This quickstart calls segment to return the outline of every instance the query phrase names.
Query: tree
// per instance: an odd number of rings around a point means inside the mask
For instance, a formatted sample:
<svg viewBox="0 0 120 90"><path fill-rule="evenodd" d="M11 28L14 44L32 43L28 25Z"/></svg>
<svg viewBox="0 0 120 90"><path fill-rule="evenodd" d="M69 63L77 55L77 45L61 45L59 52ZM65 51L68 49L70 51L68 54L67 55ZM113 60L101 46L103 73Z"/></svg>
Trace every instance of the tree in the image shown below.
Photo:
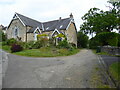
<svg viewBox="0 0 120 90"><path fill-rule="evenodd" d="M103 32L96 35L96 36L90 39L89 43L89 47L93 49L96 49L98 45L99 46L109 45L112 46L120 46L120 37L119 39L120 35L120 34L113 32Z"/></svg>
<svg viewBox="0 0 120 90"><path fill-rule="evenodd" d="M0 32L0 42L5 41L7 39L6 36L2 31L1 29Z"/></svg>
<svg viewBox="0 0 120 90"><path fill-rule="evenodd" d="M88 43L88 36L84 34L82 34L84 33L79 31L77 34L77 41L78 45L77 43L78 47L86 48Z"/></svg>
<svg viewBox="0 0 120 90"><path fill-rule="evenodd" d="M120 10L116 9L117 8L119 7L120 3L116 3L118 4L111 4L114 6L111 10L107 11L103 11L98 8L92 8L88 11L89 12L85 14L82 18L83 22L84 21L82 25L80 27L81 31L85 33L86 34L90 34L95 33L97 34L103 32L110 32L114 30L112 29L118 29L118 27L120 24L120 19L119 15L120 16L119 12Z"/></svg>
<svg viewBox="0 0 120 90"><path fill-rule="evenodd" d="M116 28L119 32L120 34L120 0L109 0L108 3L111 3L112 6L109 6L111 12L117 15L116 21L117 23Z"/></svg>

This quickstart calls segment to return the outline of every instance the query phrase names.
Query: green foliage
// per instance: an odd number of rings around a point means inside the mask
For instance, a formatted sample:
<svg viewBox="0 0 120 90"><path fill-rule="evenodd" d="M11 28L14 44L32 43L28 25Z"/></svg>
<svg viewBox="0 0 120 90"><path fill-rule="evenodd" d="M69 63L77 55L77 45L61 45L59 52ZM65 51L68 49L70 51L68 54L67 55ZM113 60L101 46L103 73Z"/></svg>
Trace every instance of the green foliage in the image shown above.
<svg viewBox="0 0 120 90"><path fill-rule="evenodd" d="M7 45L11 45L17 43L16 39L12 38L10 40L9 38L6 42Z"/></svg>
<svg viewBox="0 0 120 90"><path fill-rule="evenodd" d="M35 42L33 46L34 49L38 49L42 47L42 41L39 40Z"/></svg>
<svg viewBox="0 0 120 90"><path fill-rule="evenodd" d="M113 5L113 9L111 6L111 10L107 11L103 11L97 8L91 8L82 18L82 20L84 20L83 24L80 26L81 31L82 31L86 34L90 34L95 33L97 34L103 32L110 32L114 30L112 29L119 29L120 25L119 27L120 23L120 10L118 8L120 4L120 2L116 3L110 3Z"/></svg>
<svg viewBox="0 0 120 90"><path fill-rule="evenodd" d="M37 37L38 41L39 40L42 38L47 38L48 35L46 34L38 34Z"/></svg>
<svg viewBox="0 0 120 90"><path fill-rule="evenodd" d="M88 36L82 33L83 32L78 32L77 35L77 43L78 47L87 48L88 40Z"/></svg>
<svg viewBox="0 0 120 90"><path fill-rule="evenodd" d="M103 46L106 45L114 46L118 46L118 37L117 33L113 32L101 32L103 33L98 33L100 34L96 35L97 40L99 41L99 45Z"/></svg>
<svg viewBox="0 0 120 90"><path fill-rule="evenodd" d="M5 34L0 30L0 42L5 41L7 39Z"/></svg>
<svg viewBox="0 0 120 90"><path fill-rule="evenodd" d="M120 84L120 68L119 70L120 66L120 62L116 62L112 64L111 64L109 68L109 70L115 80L117 80Z"/></svg>
<svg viewBox="0 0 120 90"><path fill-rule="evenodd" d="M48 38L41 38L40 41L42 45L42 47L47 47L49 45L49 41Z"/></svg>
<svg viewBox="0 0 120 90"><path fill-rule="evenodd" d="M32 49L34 45L35 41L30 41L26 43L25 42L24 47L27 49Z"/></svg>
<svg viewBox="0 0 120 90"><path fill-rule="evenodd" d="M92 49L97 49L97 46L100 46L99 41L94 37L90 39L89 42L89 48Z"/></svg>
<svg viewBox="0 0 120 90"><path fill-rule="evenodd" d="M120 38L119 40L120 34L113 32L103 32L96 35L96 36L90 39L89 43L89 47L93 49L96 49L98 45L99 46L109 45L112 46L119 46L120 42Z"/></svg>
<svg viewBox="0 0 120 90"><path fill-rule="evenodd" d="M58 46L56 47L61 48L71 48L70 44L66 41L68 40L64 40L59 42L58 41Z"/></svg>
<svg viewBox="0 0 120 90"><path fill-rule="evenodd" d="M23 50L23 47L22 46L17 44L13 44L11 47L11 52L18 52Z"/></svg>
<svg viewBox="0 0 120 90"><path fill-rule="evenodd" d="M118 47L120 47L120 35L119 33L117 39L118 37Z"/></svg>
<svg viewBox="0 0 120 90"><path fill-rule="evenodd" d="M57 35L56 38L58 37L63 38L61 37L66 38L65 35L64 35L61 33Z"/></svg>
<svg viewBox="0 0 120 90"><path fill-rule="evenodd" d="M71 51L67 49L61 48L63 49L59 49L54 47L55 48L47 47L43 47L39 49L29 49L31 50L27 49L20 52L16 52L15 54L25 56L38 57L49 57L62 56L66 56L75 54L80 51L78 49L74 49Z"/></svg>

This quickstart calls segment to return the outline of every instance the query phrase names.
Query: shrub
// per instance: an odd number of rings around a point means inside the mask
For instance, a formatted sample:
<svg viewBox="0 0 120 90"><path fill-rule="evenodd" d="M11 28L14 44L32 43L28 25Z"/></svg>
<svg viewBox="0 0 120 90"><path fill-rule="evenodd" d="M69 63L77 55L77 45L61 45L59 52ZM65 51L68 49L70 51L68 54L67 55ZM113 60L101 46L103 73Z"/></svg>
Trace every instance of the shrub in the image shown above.
<svg viewBox="0 0 120 90"><path fill-rule="evenodd" d="M35 41L30 41L26 43L24 47L26 47L28 49L32 49L35 43Z"/></svg>
<svg viewBox="0 0 120 90"><path fill-rule="evenodd" d="M68 40L62 40L64 41L60 41L58 42L58 46L56 47L61 48L67 48L67 49L71 48L71 45L66 41Z"/></svg>
<svg viewBox="0 0 120 90"><path fill-rule="evenodd" d="M102 46L107 45L113 46L117 46L118 44L117 33L113 32L103 32L98 34L97 33L96 38Z"/></svg>
<svg viewBox="0 0 120 90"><path fill-rule="evenodd" d="M17 43L16 39L12 38L10 39L9 39L6 41L7 45L11 45Z"/></svg>
<svg viewBox="0 0 120 90"><path fill-rule="evenodd" d="M96 35L96 36L90 39L89 43L89 47L93 49L96 49L97 46L102 46L106 45L115 46L119 46L120 44L120 38L119 40L120 35L119 37L120 34L113 32L103 32Z"/></svg>
<svg viewBox="0 0 120 90"><path fill-rule="evenodd" d="M38 34L37 36L37 40L41 40L43 38L47 38L48 35L46 34Z"/></svg>
<svg viewBox="0 0 120 90"><path fill-rule="evenodd" d="M77 34L77 45L80 49L82 47L83 48L87 48L88 42L88 36L83 33L79 31Z"/></svg>
<svg viewBox="0 0 120 90"><path fill-rule="evenodd" d="M33 48L37 49L42 47L42 42L39 40L35 42L33 46Z"/></svg>
<svg viewBox="0 0 120 90"><path fill-rule="evenodd" d="M11 47L11 52L18 52L23 50L23 47L22 46L17 44L13 44Z"/></svg>
<svg viewBox="0 0 120 90"><path fill-rule="evenodd" d="M41 38L40 41L42 45L42 47L44 47L48 46L49 42L48 38Z"/></svg>
<svg viewBox="0 0 120 90"><path fill-rule="evenodd" d="M54 39L52 38L50 39L49 40L49 45L50 47L54 47L55 46Z"/></svg>
<svg viewBox="0 0 120 90"><path fill-rule="evenodd" d="M0 30L0 42L5 41L7 39L5 34Z"/></svg>
<svg viewBox="0 0 120 90"><path fill-rule="evenodd" d="M89 48L92 49L97 49L97 46L100 46L99 41L94 37L90 39L89 42Z"/></svg>
<svg viewBox="0 0 120 90"><path fill-rule="evenodd" d="M120 35L119 33L117 39L118 37L118 47L120 47Z"/></svg>

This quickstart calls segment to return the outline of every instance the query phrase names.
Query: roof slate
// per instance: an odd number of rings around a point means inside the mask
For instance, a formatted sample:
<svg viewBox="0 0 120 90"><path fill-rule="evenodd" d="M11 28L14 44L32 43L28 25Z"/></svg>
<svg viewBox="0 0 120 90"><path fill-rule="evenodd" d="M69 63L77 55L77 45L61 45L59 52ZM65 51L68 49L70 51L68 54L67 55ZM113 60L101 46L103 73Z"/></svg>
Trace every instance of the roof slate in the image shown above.
<svg viewBox="0 0 120 90"><path fill-rule="evenodd" d="M46 22L42 22L44 23L35 20L27 17L23 15L16 13L18 16L26 26L30 26L33 28L28 31L29 33L33 33L36 28L39 27L42 31L44 27L44 31L52 31L56 29L59 30L66 30L66 29L69 24L71 20L71 18L67 18L55 20ZM62 27L59 26L63 25L62 26ZM43 28L42 26L43 23Z"/></svg>

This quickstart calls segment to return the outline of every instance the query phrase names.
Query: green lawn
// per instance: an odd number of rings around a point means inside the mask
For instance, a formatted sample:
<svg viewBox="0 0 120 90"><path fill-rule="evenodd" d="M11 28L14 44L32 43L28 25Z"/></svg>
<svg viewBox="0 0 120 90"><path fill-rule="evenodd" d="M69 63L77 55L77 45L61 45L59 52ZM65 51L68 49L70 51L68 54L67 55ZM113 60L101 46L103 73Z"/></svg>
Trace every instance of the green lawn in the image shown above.
<svg viewBox="0 0 120 90"><path fill-rule="evenodd" d="M79 49L67 50L69 49L60 49L56 48L52 47L54 48L48 47L42 47L44 48L36 49L28 49L18 52L16 52L12 53L18 55L23 56L36 57L49 57L62 56L66 56L75 54L79 52ZM3 48L2 49L8 52L11 52L10 47L10 46L5 45L1 47Z"/></svg>
<svg viewBox="0 0 120 90"><path fill-rule="evenodd" d="M120 84L120 62L116 62L116 63L111 64L109 68L109 70L115 80L117 80Z"/></svg>
<svg viewBox="0 0 120 90"><path fill-rule="evenodd" d="M19 52L15 52L14 54L24 56L37 57L49 57L62 56L66 56L75 54L80 51L78 50L80 49L74 49L71 51L67 49L60 49L47 47L45 48L36 49L32 49L24 50Z"/></svg>
<svg viewBox="0 0 120 90"><path fill-rule="evenodd" d="M2 49L8 52L11 52L10 47L11 46L6 45L2 46L2 42L0 42L0 49Z"/></svg>

